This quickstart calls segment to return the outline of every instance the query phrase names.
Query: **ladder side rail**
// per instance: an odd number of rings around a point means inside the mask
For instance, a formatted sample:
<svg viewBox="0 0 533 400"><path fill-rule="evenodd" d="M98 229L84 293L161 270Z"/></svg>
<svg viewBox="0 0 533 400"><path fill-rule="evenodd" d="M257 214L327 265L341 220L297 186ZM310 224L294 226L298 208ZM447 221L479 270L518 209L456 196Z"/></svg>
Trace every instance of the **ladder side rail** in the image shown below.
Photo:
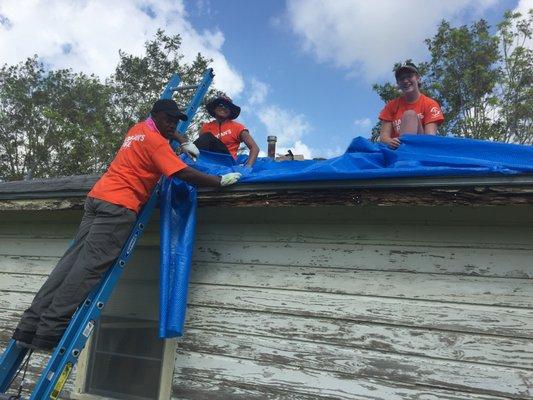
<svg viewBox="0 0 533 400"><path fill-rule="evenodd" d="M177 126L176 131L180 134L184 134L192 121L192 119L201 103L211 84L214 77L214 73L212 68L208 68L204 73L202 80L199 84L194 95L184 113L188 116L188 121L180 121ZM171 146L175 151L180 144L176 140L171 140Z"/></svg>
<svg viewBox="0 0 533 400"><path fill-rule="evenodd" d="M10 339L7 347L0 359L0 393L5 393L9 387L10 384L13 378L16 374L19 367L28 351L28 348L19 346L17 346L15 339Z"/></svg>

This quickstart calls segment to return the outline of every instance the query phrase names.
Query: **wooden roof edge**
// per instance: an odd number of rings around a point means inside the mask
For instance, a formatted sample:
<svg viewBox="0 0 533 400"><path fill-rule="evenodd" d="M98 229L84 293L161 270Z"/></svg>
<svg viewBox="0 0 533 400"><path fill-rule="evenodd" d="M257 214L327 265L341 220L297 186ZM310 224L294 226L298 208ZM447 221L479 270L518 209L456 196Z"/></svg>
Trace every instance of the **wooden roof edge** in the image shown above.
<svg viewBox="0 0 533 400"><path fill-rule="evenodd" d="M349 206L362 206L366 205L389 206L407 205L413 206L460 205L478 206L497 205L533 205L533 186L526 187L520 186L507 186L475 185L477 186L435 187L375 188L341 188L336 190L326 189L270 189L251 191L206 191L198 193L198 207L263 207L340 205ZM82 209L86 193L74 196L7 199L0 199L0 211L19 210L66 210Z"/></svg>
<svg viewBox="0 0 533 400"><path fill-rule="evenodd" d="M369 204L387 205L408 203L416 205L453 204L531 204L533 195L533 175L504 175L482 176L386 178L333 181L245 183L222 189L198 189L199 206L226 206L313 205L338 204L352 205ZM100 176L97 175L79 175L69 177L9 182L0 183L0 210L20 210L73 209L80 208L87 193Z"/></svg>

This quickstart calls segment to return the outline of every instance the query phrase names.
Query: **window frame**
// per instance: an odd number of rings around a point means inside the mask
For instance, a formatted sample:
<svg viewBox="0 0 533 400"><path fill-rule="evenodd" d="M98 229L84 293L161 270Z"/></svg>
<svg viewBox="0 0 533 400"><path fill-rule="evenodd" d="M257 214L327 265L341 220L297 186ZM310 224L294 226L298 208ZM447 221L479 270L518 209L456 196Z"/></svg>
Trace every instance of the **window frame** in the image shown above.
<svg viewBox="0 0 533 400"><path fill-rule="evenodd" d="M89 358L92 351L94 340L94 335L91 335L84 350L80 354L77 364L76 373L73 386L72 397L77 400L104 400L113 399L112 397L86 393L85 389L90 371L89 364ZM176 338L164 339L160 379L158 391L158 396L157 400L169 400L171 396L175 359L178 343ZM95 329L93 333L97 331Z"/></svg>

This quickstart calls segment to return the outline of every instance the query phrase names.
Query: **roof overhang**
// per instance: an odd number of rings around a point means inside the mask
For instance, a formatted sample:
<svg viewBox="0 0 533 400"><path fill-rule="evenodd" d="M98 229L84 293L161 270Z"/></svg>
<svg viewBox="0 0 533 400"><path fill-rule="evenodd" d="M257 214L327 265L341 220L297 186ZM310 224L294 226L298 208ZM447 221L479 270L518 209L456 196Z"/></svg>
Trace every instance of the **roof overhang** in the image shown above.
<svg viewBox="0 0 533 400"><path fill-rule="evenodd" d="M228 207L264 206L331 205L442 205L446 204L479 205L504 205L533 204L533 174L526 175L432 177L385 178L377 179L331 181L283 182L241 184L221 189L200 189L198 194L199 206ZM46 179L0 183L0 210L76 209L82 206L84 198L97 179L98 175L83 175L62 178Z"/></svg>

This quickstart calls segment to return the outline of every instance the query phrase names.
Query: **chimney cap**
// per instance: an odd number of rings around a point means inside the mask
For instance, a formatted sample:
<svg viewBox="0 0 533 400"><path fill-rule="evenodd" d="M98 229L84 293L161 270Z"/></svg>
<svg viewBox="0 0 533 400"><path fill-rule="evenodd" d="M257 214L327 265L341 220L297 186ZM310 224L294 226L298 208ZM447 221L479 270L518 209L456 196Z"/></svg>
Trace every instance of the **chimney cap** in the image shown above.
<svg viewBox="0 0 533 400"><path fill-rule="evenodd" d="M268 135L270 136L267 136L267 141L277 141L277 136L272 135Z"/></svg>

